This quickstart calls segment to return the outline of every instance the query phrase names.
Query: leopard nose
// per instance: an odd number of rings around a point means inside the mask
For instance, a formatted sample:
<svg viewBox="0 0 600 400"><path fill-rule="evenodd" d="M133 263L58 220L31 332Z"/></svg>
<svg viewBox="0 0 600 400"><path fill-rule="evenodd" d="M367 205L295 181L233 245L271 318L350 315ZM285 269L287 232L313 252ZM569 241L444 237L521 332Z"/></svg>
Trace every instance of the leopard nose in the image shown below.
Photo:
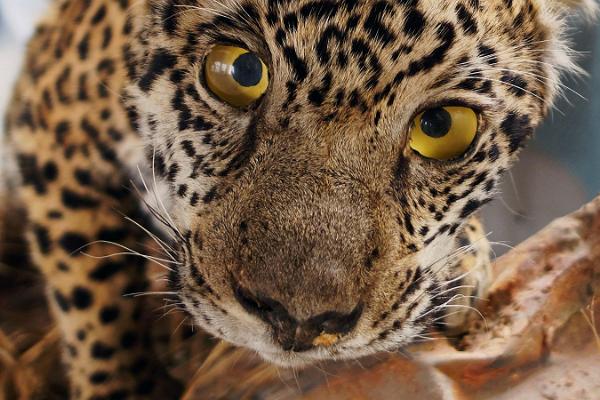
<svg viewBox="0 0 600 400"><path fill-rule="evenodd" d="M353 330L361 316L363 311L362 303L356 306L352 313L346 314L334 311L323 313L303 321L299 321L290 314L283 305L275 300L255 295L250 291L238 286L235 292L236 298L245 310L261 319L271 326L274 340L280 344L284 351L304 352L318 346L329 347L338 342L340 338Z"/></svg>

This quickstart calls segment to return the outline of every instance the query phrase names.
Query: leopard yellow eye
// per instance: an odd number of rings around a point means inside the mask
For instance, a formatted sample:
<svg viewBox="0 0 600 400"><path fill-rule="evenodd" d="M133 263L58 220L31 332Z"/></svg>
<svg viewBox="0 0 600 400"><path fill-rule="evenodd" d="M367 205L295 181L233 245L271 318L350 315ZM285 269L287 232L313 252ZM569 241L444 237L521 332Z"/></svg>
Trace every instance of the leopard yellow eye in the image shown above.
<svg viewBox="0 0 600 400"><path fill-rule="evenodd" d="M218 45L213 48L207 57L204 69L205 81L211 91L222 100L236 107L246 107L261 98L268 88L269 82L268 68L258 56L246 49L230 46Z"/></svg>
<svg viewBox="0 0 600 400"><path fill-rule="evenodd" d="M478 130L478 114L470 108L455 106L432 108L417 116L413 123L411 130L410 144L411 148L423 156L429 158L444 161L456 158L464 154L473 142Z"/></svg>

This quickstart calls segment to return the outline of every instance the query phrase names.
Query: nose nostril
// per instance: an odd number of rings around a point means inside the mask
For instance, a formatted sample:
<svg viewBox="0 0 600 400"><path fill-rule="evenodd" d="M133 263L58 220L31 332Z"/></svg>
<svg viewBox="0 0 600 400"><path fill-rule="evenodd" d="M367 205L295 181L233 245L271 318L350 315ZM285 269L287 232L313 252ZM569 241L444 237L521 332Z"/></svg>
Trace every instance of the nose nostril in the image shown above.
<svg viewBox="0 0 600 400"><path fill-rule="evenodd" d="M345 335L355 328L363 312L363 304L359 303L350 314L342 314L338 312L328 312L312 318L306 323L320 332L331 335Z"/></svg>
<svg viewBox="0 0 600 400"><path fill-rule="evenodd" d="M239 286L235 290L235 296L237 300L242 306L244 309L250 313L264 317L266 315L273 312L273 307L266 302L260 300L257 296L253 295L250 291Z"/></svg>
<svg viewBox="0 0 600 400"><path fill-rule="evenodd" d="M235 285L234 296L241 306L249 313L261 319L271 327L273 338L281 347L283 351L298 353L305 352L317 347L331 347L339 342L342 337L354 329L363 312L363 303L359 303L348 315L335 311L326 312L306 320L299 321L290 314L282 304L273 299L256 294L240 285Z"/></svg>

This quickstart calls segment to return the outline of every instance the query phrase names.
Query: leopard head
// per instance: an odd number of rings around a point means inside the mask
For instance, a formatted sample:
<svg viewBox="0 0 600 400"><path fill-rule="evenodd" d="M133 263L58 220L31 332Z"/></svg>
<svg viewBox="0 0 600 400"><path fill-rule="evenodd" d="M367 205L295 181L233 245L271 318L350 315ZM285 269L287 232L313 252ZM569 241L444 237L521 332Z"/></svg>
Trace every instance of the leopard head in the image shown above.
<svg viewBox="0 0 600 400"><path fill-rule="evenodd" d="M431 325L438 294L451 277L447 262L456 247L455 240L468 218L493 197L496 185L550 107L558 91L560 71L574 69L562 36L566 4L548 0L227 0L153 0L145 10L136 45L138 59L132 58L131 99L147 144L149 163L169 185L169 221L180 250L180 262L174 283L196 323L218 337L254 350L270 361L285 365L309 363L316 360L351 358L398 348L410 342Z"/></svg>

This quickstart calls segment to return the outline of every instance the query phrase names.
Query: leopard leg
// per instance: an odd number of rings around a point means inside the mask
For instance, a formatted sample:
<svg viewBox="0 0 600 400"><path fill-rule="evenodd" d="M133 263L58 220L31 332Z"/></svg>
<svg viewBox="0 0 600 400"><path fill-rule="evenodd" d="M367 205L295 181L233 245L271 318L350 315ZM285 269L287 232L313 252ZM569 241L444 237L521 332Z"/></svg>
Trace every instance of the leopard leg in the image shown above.
<svg viewBox="0 0 600 400"><path fill-rule="evenodd" d="M142 231L123 216L135 217L141 214L140 200L131 188L129 172L140 160L143 146L136 130L136 113L123 103L122 91L127 78L126 60L119 57L109 58L108 54L122 54L121 49L130 42L126 36L106 33L131 31L130 13L123 12L124 2L103 2L90 8L90 2L66 1L55 3L29 44L24 71L15 88L6 121L8 143L21 175L19 197L28 214L28 233L33 261L46 278L49 304L64 341L64 359L71 385L71 397L79 399L114 398L144 399L177 397L167 384L164 394L160 385L169 383L148 348L152 305L148 297L135 297L130 294L146 291L145 259L129 255L130 250L145 252L140 245ZM104 26L103 50L100 46L99 24ZM132 8L132 12L143 12L144 7ZM96 17L96 24L88 23Z"/></svg>
<svg viewBox="0 0 600 400"><path fill-rule="evenodd" d="M154 361L145 346L145 298L135 298L133 294L146 290L145 261L126 255L115 255L123 252L123 248L107 242L115 242L134 249L137 235L114 211L114 200L90 189L71 193L66 200L63 189L49 187L45 196L35 195L31 189L25 190L28 204L35 205L29 208L29 237L33 251L33 260L46 277L48 296L53 314L62 334L64 345L64 358L71 384L72 398L88 399L105 396L112 398L148 398L159 373L152 365ZM63 166L60 173L70 173L69 167ZM62 197L57 191L63 191Z"/></svg>
<svg viewBox="0 0 600 400"><path fill-rule="evenodd" d="M149 322L148 298L131 295L147 289L146 259L132 256L130 250L144 252L138 245L143 232L123 217L141 215L139 198L128 188L129 180L121 166L104 147L85 142L88 138L76 127L92 123L92 117L82 116L82 123L71 122L69 136L73 146L56 145L55 135L39 129L33 130L17 120L11 124L10 135L21 177L19 197L27 212L28 224L27 230L32 260L45 277L50 308L62 335L64 346L64 359L71 385L71 397L75 399L113 398L150 399L156 383L168 384L168 380L146 346ZM174 398L177 392L170 392L156 398Z"/></svg>
<svg viewBox="0 0 600 400"><path fill-rule="evenodd" d="M457 260L453 267L453 273L449 285L444 289L448 292L445 297L448 307L440 325L442 329L449 337L462 333L466 329L469 318L476 313L474 309L478 300L484 298L493 279L491 264L491 247L486 235L482 224L478 217L472 217L457 238Z"/></svg>

